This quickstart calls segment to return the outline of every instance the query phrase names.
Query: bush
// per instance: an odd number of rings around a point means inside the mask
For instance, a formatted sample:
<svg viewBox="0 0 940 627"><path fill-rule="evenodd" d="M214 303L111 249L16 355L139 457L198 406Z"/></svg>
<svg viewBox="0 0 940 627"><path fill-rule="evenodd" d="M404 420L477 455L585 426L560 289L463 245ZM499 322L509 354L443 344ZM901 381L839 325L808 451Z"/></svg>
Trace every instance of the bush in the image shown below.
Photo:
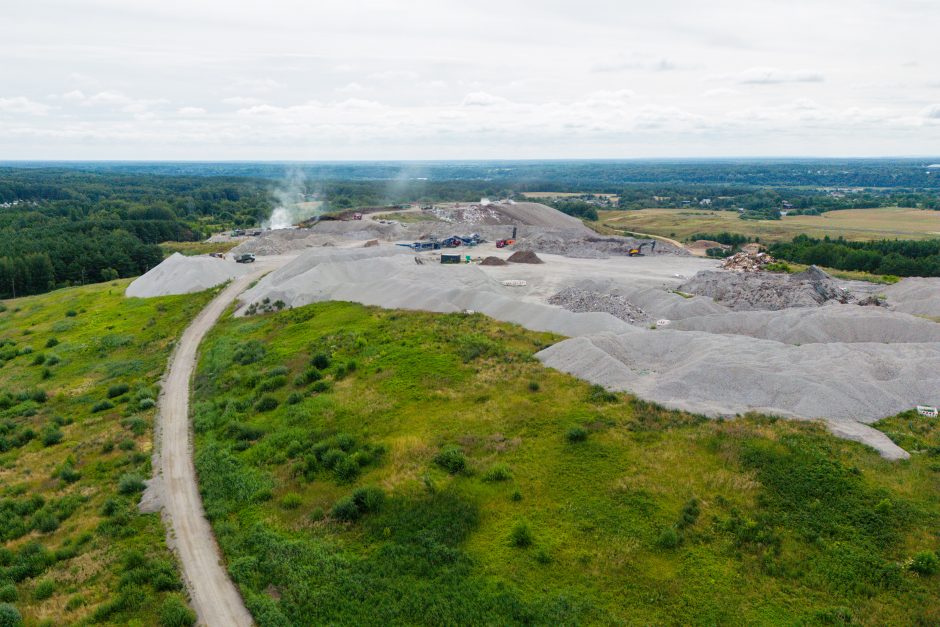
<svg viewBox="0 0 940 627"><path fill-rule="evenodd" d="M8 603L0 603L0 627L20 627L23 623L22 616L15 606Z"/></svg>
<svg viewBox="0 0 940 627"><path fill-rule="evenodd" d="M128 473L123 475L119 478L118 485L118 490L120 494L130 495L143 492L146 486L143 480L138 474Z"/></svg>
<svg viewBox="0 0 940 627"><path fill-rule="evenodd" d="M327 369L330 365L331 360L327 354L321 352L314 355L311 360L311 365L315 368L319 370L323 370Z"/></svg>
<svg viewBox="0 0 940 627"><path fill-rule="evenodd" d="M311 388L312 391L316 393L321 393L330 391L331 385L329 381L323 380L314 382Z"/></svg>
<svg viewBox="0 0 940 627"><path fill-rule="evenodd" d="M374 486L357 488L352 494L351 497L361 513L373 513L379 511L384 503L385 495L381 488Z"/></svg>
<svg viewBox="0 0 940 627"><path fill-rule="evenodd" d="M259 386L259 391L272 391L284 386L287 382L287 377L284 375L276 375L262 380Z"/></svg>
<svg viewBox="0 0 940 627"><path fill-rule="evenodd" d="M155 407L156 403L154 399L146 397L139 400L138 405L139 410L147 410Z"/></svg>
<svg viewBox="0 0 940 627"><path fill-rule="evenodd" d="M57 354L50 353L46 355L45 362L45 366L52 366L56 365L60 363L60 359Z"/></svg>
<svg viewBox="0 0 940 627"><path fill-rule="evenodd" d="M300 385L304 385L321 380L323 376L321 371L315 367L312 366L305 369L299 380L301 382Z"/></svg>
<svg viewBox="0 0 940 627"><path fill-rule="evenodd" d="M294 405L300 403L303 399L303 395L297 392L292 392L287 398L286 402L290 405Z"/></svg>
<svg viewBox="0 0 940 627"><path fill-rule="evenodd" d="M589 402L596 403L609 403L616 402L620 399L617 394L606 390L606 389L599 385L592 385L590 388L588 398Z"/></svg>
<svg viewBox="0 0 940 627"><path fill-rule="evenodd" d="M248 365L261 360L265 354L265 348L260 342L253 340L238 347L233 354L233 361L241 365Z"/></svg>
<svg viewBox="0 0 940 627"><path fill-rule="evenodd" d="M339 481L346 483L353 481L359 474L360 470L359 464L350 456L344 456L337 461L333 468L334 473Z"/></svg>
<svg viewBox="0 0 940 627"><path fill-rule="evenodd" d="M540 390L540 386L539 382L533 380L528 382L528 389L532 392L537 392Z"/></svg>
<svg viewBox="0 0 940 627"><path fill-rule="evenodd" d="M12 602L16 601L18 597L17 590L14 584L10 583L0 586L0 602Z"/></svg>
<svg viewBox="0 0 940 627"><path fill-rule="evenodd" d="M925 576L929 576L937 573L940 568L940 559L934 551L923 551L916 554L913 558L909 567L912 571Z"/></svg>
<svg viewBox="0 0 940 627"><path fill-rule="evenodd" d="M59 340L58 339L54 337L50 337L47 341L45 345L46 348L52 348L58 345L59 344Z"/></svg>
<svg viewBox="0 0 940 627"><path fill-rule="evenodd" d="M510 533L510 544L518 548L525 548L531 546L535 540L531 530L526 521L518 521L513 527Z"/></svg>
<svg viewBox="0 0 940 627"><path fill-rule="evenodd" d="M576 426L571 428L567 431L566 436L567 440L572 443L582 442L586 440L588 435L587 430L580 426Z"/></svg>
<svg viewBox="0 0 940 627"><path fill-rule="evenodd" d="M40 389L36 389L29 392L29 398L37 403L45 403L48 399L48 395L44 390Z"/></svg>
<svg viewBox="0 0 940 627"><path fill-rule="evenodd" d="M281 507L285 509L291 510L299 508L302 503L302 499L300 495L291 491L283 496L280 503Z"/></svg>
<svg viewBox="0 0 940 627"><path fill-rule="evenodd" d="M33 599L39 601L50 598L55 592L55 583L51 580L47 579L38 583L33 590Z"/></svg>
<svg viewBox="0 0 940 627"><path fill-rule="evenodd" d="M456 474L465 470L466 466L466 458L460 449L456 447L448 447L437 454L433 460L436 464L451 474Z"/></svg>
<svg viewBox="0 0 940 627"><path fill-rule="evenodd" d="M44 354L40 353L33 358L32 365L43 365L45 362L46 357Z"/></svg>
<svg viewBox="0 0 940 627"><path fill-rule="evenodd" d="M74 310L67 310L65 314L67 318L68 317L75 317L77 316L77 312Z"/></svg>
<svg viewBox="0 0 940 627"><path fill-rule="evenodd" d="M265 396L261 397L254 407L257 412L264 412L271 411L277 408L279 403L277 399L271 396Z"/></svg>
<svg viewBox="0 0 940 627"><path fill-rule="evenodd" d="M331 516L336 519L341 521L350 522L357 520L361 514L359 508L351 496L347 496L336 502L331 510Z"/></svg>
<svg viewBox="0 0 940 627"><path fill-rule="evenodd" d="M676 529L670 526L661 533L657 540L657 545L662 548L667 549L672 549L677 547L680 542L680 537Z"/></svg>
<svg viewBox="0 0 940 627"><path fill-rule="evenodd" d="M102 400L92 406L91 411L92 413L96 413L114 408L114 404L107 400Z"/></svg>
<svg viewBox="0 0 940 627"><path fill-rule="evenodd" d="M498 464L487 471L483 477L483 480L489 482L499 482L511 480L511 471L506 465Z"/></svg>
<svg viewBox="0 0 940 627"><path fill-rule="evenodd" d="M160 608L159 623L161 627L191 627L195 624L197 617L194 611L177 595L168 595L164 600Z"/></svg>
<svg viewBox="0 0 940 627"><path fill-rule="evenodd" d="M109 387L107 393L107 398L112 399L121 396L129 391L129 387L125 382L120 384L116 384Z"/></svg>
<svg viewBox="0 0 940 627"><path fill-rule="evenodd" d="M42 442L45 447L50 447L60 443L63 440L64 436L63 432L58 428L49 426L44 430L41 439Z"/></svg>
<svg viewBox="0 0 940 627"><path fill-rule="evenodd" d="M680 517L677 525L679 529L683 529L693 525L697 520L700 514L699 504L697 499L693 497L685 504L680 512Z"/></svg>

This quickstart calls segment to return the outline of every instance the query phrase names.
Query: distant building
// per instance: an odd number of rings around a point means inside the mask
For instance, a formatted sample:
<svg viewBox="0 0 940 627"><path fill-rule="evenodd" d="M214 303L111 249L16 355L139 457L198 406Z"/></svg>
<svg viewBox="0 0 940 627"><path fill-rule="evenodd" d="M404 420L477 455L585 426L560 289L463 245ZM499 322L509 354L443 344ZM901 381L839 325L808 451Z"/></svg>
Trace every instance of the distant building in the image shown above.
<svg viewBox="0 0 940 627"><path fill-rule="evenodd" d="M709 198L705 198L700 200L699 204L701 205L699 206L709 206L712 204L712 200Z"/></svg>

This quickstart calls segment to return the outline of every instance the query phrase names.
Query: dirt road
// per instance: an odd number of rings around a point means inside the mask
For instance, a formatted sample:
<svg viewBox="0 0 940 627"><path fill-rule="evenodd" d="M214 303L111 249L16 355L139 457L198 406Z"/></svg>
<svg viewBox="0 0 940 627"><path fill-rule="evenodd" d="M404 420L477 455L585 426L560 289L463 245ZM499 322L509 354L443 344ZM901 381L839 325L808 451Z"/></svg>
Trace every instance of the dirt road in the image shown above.
<svg viewBox="0 0 940 627"><path fill-rule="evenodd" d="M168 370L159 402L158 434L159 444L158 482L161 486L160 494L170 536L170 544L178 554L184 577L201 624L212 626L248 626L254 623L238 591L228 576L210 526L204 514L193 462L188 404L191 378L196 364L197 351L201 341L235 297L271 267L261 267L257 271L238 279L226 288L199 314L180 339Z"/></svg>

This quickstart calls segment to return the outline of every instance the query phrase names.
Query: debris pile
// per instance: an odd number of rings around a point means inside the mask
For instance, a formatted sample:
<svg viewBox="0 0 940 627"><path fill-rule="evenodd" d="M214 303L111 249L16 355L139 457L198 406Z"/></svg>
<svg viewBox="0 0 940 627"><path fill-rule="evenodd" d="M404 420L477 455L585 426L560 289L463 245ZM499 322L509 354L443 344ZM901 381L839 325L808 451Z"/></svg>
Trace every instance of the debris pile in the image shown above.
<svg viewBox="0 0 940 627"><path fill-rule="evenodd" d="M577 313L592 312L605 312L632 324L646 324L650 322L651 318L648 314L622 296L614 294L588 291L573 287L567 287L547 299L549 303Z"/></svg>
<svg viewBox="0 0 940 627"><path fill-rule="evenodd" d="M722 268L735 271L744 272L759 272L763 270L765 266L775 262L774 258L768 254L763 252L739 252L724 259L721 265Z"/></svg>
<svg viewBox="0 0 940 627"><path fill-rule="evenodd" d="M489 256L484 258L480 265L489 266L502 266L509 265L507 261L501 258L494 256Z"/></svg>
<svg viewBox="0 0 940 627"><path fill-rule="evenodd" d="M815 307L831 301L846 304L854 297L839 285L827 273L812 265L807 271L792 275L746 271L741 272L701 271L679 287L680 291L692 294L711 297L714 301L737 311L766 310L779 310L791 307Z"/></svg>
<svg viewBox="0 0 940 627"><path fill-rule="evenodd" d="M528 250L521 250L512 254L508 259L509 262L516 263L539 264L545 263L533 252Z"/></svg>

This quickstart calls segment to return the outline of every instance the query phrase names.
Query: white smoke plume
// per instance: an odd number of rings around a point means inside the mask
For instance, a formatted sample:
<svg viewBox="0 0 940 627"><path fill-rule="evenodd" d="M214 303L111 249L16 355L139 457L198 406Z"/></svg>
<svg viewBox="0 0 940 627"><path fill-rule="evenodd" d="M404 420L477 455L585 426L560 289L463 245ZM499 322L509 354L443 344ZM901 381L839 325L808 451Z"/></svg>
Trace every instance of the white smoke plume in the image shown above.
<svg viewBox="0 0 940 627"><path fill-rule="evenodd" d="M285 177L271 193L275 205L272 210L270 217L261 223L263 228L275 230L289 228L307 219L318 216L321 212L322 200L318 192L311 195L307 193L306 175L301 168L293 167L286 172Z"/></svg>

